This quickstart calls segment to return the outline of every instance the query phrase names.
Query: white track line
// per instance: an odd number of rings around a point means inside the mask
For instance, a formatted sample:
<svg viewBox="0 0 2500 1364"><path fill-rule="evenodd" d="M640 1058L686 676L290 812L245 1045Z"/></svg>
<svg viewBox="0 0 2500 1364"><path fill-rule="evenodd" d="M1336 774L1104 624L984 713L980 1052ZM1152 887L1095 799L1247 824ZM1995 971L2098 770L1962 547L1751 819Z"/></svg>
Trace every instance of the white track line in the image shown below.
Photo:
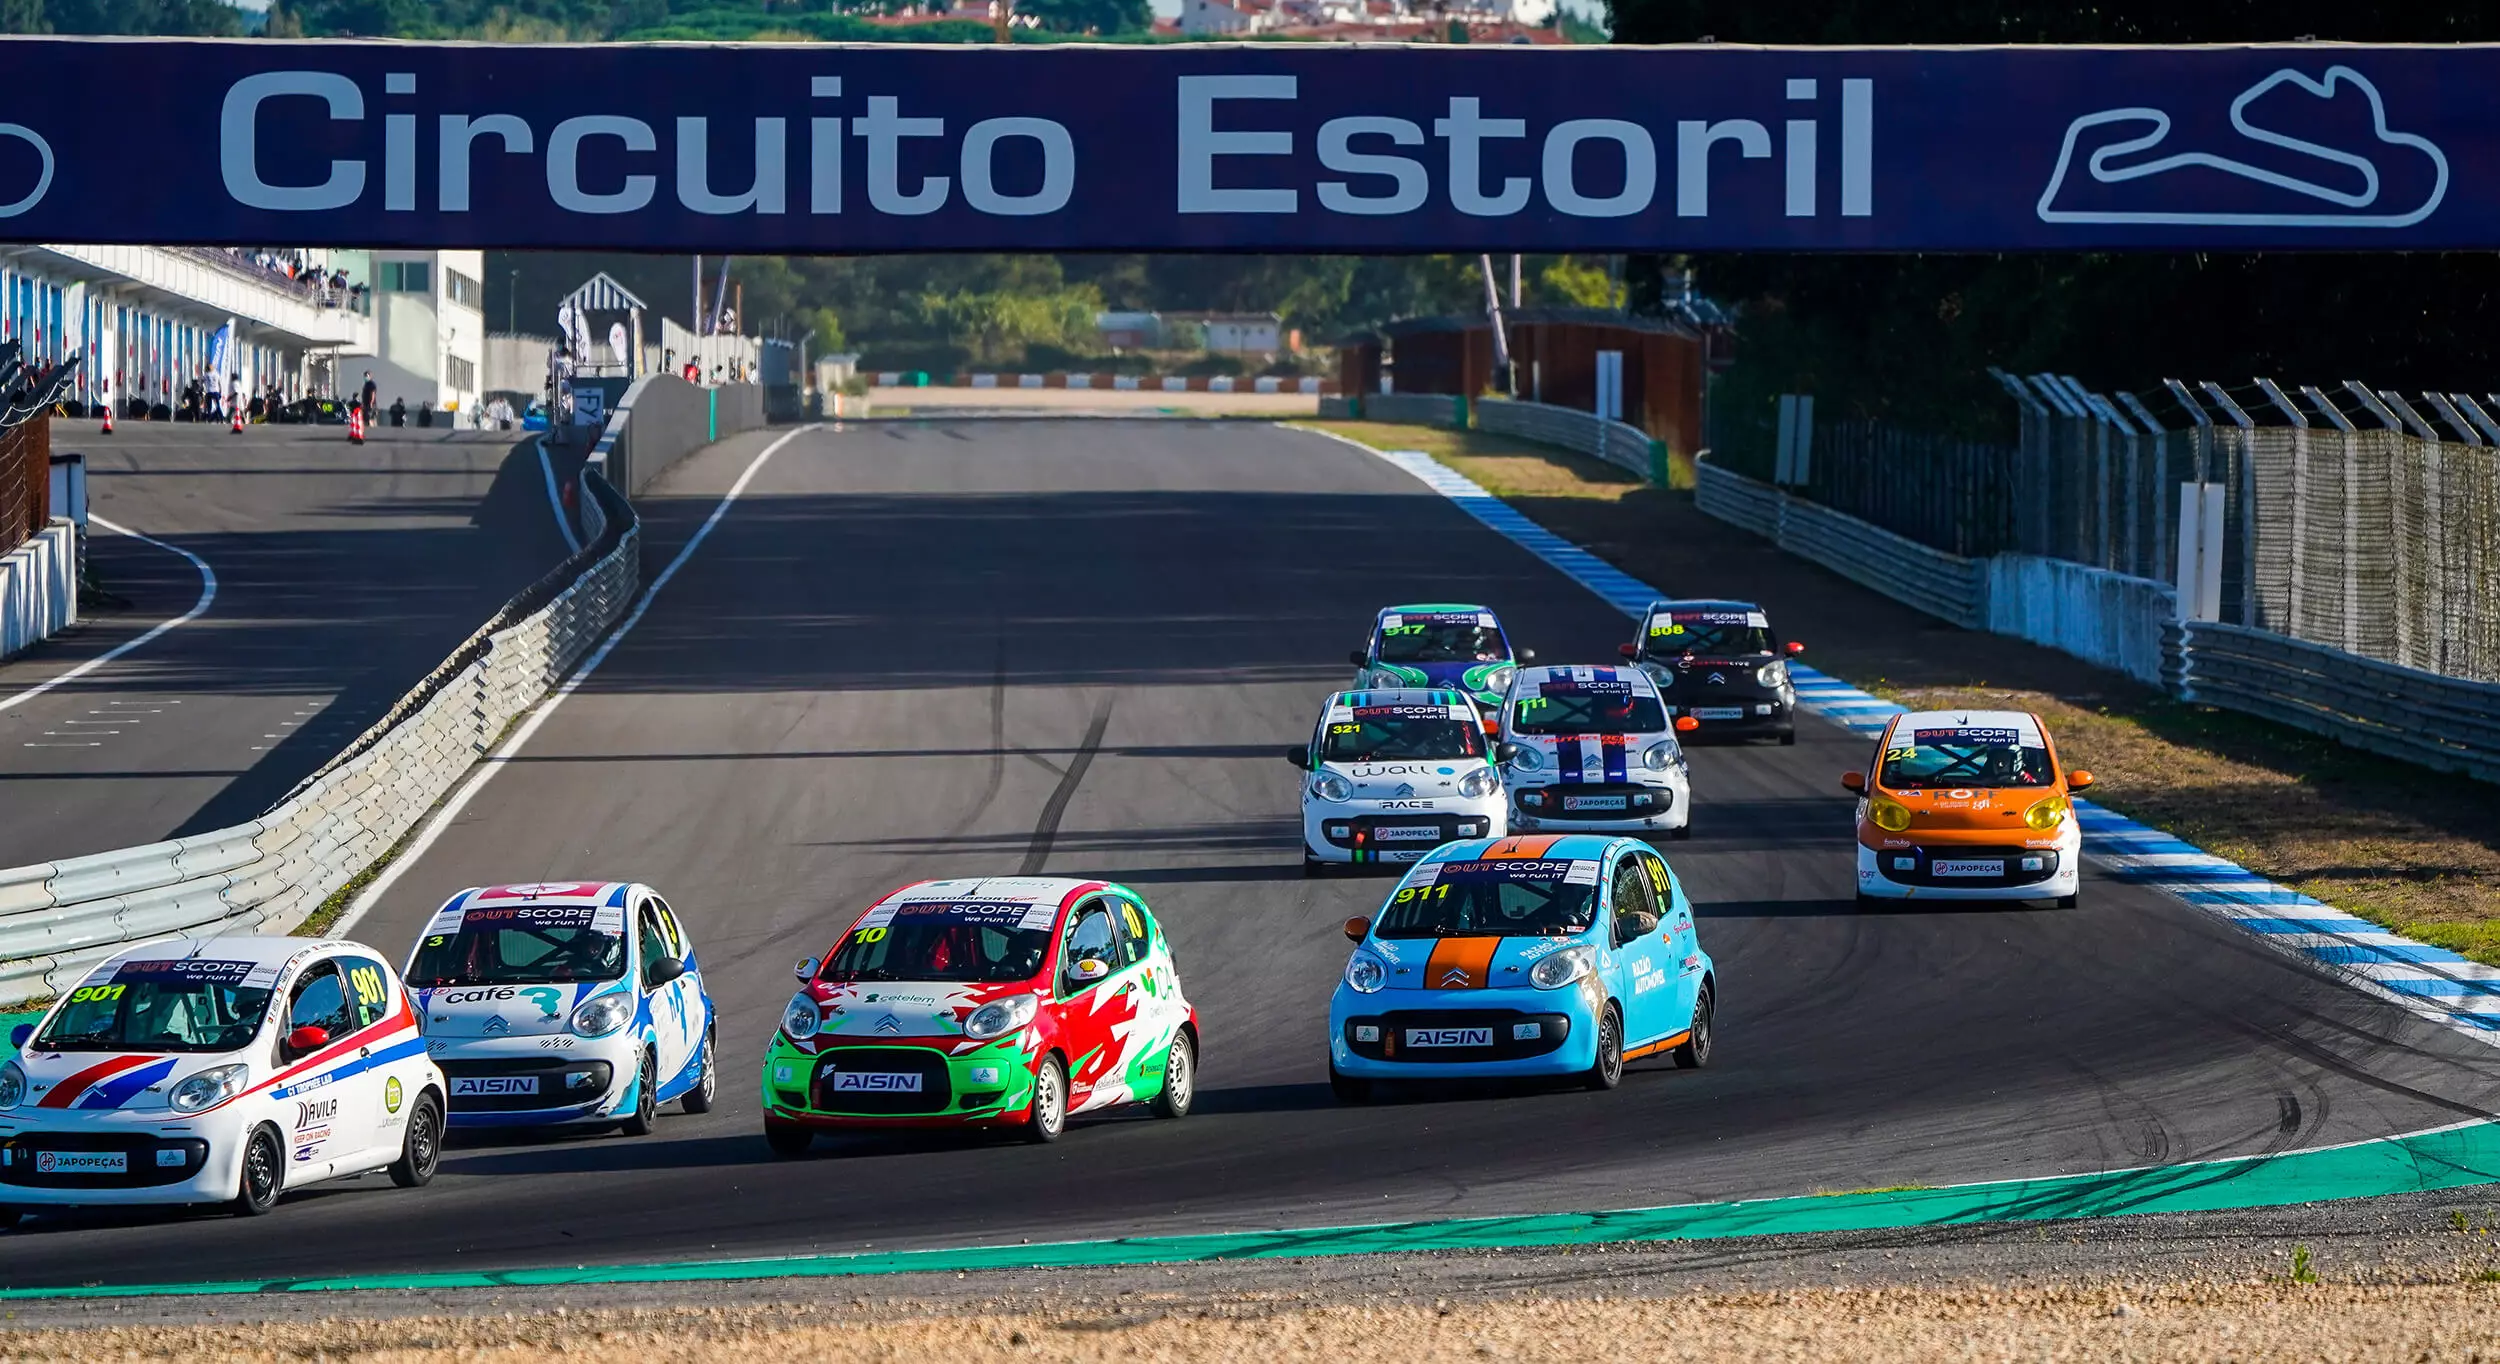
<svg viewBox="0 0 2500 1364"><path fill-rule="evenodd" d="M397 858L360 893L328 933L343 938L413 864L420 860L478 792L508 763L567 698L592 676L647 612L654 600L698 549L771 458L792 439L820 428L811 424L784 434L754 457L692 537L645 590L629 614L607 636L585 662L530 715L503 746L483 760L478 770L439 808Z"/></svg>
<svg viewBox="0 0 2500 1364"><path fill-rule="evenodd" d="M90 523L178 555L189 561L202 577L202 591L194 606L181 616L161 622L136 638L126 641L103 654L39 684L0 700L0 711L5 711L85 675L149 643L170 630L196 619L208 611L216 596L218 579L210 566L199 556L184 548L156 539L91 513Z"/></svg>
<svg viewBox="0 0 2500 1364"><path fill-rule="evenodd" d="M583 546L563 507L557 481L542 438L536 442L536 453L541 467L549 502L557 525L570 553L579 554Z"/></svg>

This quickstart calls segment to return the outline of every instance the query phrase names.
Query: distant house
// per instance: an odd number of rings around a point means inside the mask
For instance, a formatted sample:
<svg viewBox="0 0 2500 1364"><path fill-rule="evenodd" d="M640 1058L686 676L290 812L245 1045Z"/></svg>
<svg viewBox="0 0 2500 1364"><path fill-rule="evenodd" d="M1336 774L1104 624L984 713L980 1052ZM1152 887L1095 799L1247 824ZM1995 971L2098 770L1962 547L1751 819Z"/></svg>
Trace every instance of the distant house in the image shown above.
<svg viewBox="0 0 2500 1364"><path fill-rule="evenodd" d="M1096 325L1102 344L1117 350L1160 348L1163 342L1164 328L1162 318L1154 312L1106 311L1097 314Z"/></svg>
<svg viewBox="0 0 2500 1364"><path fill-rule="evenodd" d="M1282 327L1280 317L1272 313L1173 313L1164 315L1167 335L1189 331L1202 337L1200 344L1209 352L1273 354L1288 348L1288 340L1298 341L1298 334L1289 337Z"/></svg>
<svg viewBox="0 0 2500 1364"><path fill-rule="evenodd" d="M1267 27L1270 16L1263 5L1255 8L1246 0L1184 0L1180 21L1181 33L1193 35L1234 35L1251 33Z"/></svg>

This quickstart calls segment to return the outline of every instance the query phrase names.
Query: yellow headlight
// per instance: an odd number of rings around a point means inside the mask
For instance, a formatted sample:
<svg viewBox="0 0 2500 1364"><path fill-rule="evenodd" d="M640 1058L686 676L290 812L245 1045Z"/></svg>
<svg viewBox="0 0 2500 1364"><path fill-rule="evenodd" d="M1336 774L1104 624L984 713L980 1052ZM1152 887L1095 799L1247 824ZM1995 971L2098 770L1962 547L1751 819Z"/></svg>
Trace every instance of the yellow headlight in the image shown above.
<svg viewBox="0 0 2500 1364"><path fill-rule="evenodd" d="M1900 832L1906 830L1912 822L1912 812L1906 807L1896 802L1879 798L1870 802L1869 818L1880 828L1890 832Z"/></svg>
<svg viewBox="0 0 2500 1364"><path fill-rule="evenodd" d="M2064 797L2053 795L2031 806L2024 814L2024 821L2031 829L2045 831L2055 828L2065 816L2068 806Z"/></svg>

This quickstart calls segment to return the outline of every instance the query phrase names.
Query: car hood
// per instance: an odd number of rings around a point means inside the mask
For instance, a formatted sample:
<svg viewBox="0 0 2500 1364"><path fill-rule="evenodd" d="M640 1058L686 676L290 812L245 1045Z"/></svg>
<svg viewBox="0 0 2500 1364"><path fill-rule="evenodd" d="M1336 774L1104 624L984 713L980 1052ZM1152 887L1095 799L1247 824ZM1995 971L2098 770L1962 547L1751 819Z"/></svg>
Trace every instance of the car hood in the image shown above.
<svg viewBox="0 0 2500 1364"><path fill-rule="evenodd" d="M2063 796L2057 787L2024 787L2020 788L1925 788L1882 791L1882 795L1908 808L1914 817L1908 835L1924 831L1955 832L1995 832L2017 839L2038 834L2023 822L2024 813L2043 799Z"/></svg>
<svg viewBox="0 0 2500 1364"><path fill-rule="evenodd" d="M1587 939L1582 937L1460 936L1440 938L1372 938L1365 947L1388 963L1390 988L1440 990L1529 987L1529 968L1540 958Z"/></svg>
<svg viewBox="0 0 2500 1364"><path fill-rule="evenodd" d="M550 1035L567 1031L573 1009L593 995L621 987L618 981L577 982L481 986L449 986L415 990L423 1031L433 1038L465 1038Z"/></svg>
<svg viewBox="0 0 2500 1364"><path fill-rule="evenodd" d="M31 1109L64 1109L77 1111L165 1109L172 1089L197 1071L243 1059L239 1053L87 1052L46 1053L29 1051L16 1058L28 1077L28 1097L16 1113L22 1117Z"/></svg>
<svg viewBox="0 0 2500 1364"><path fill-rule="evenodd" d="M1664 774L1641 765L1641 754L1649 747L1672 736L1665 732L1625 735L1509 735L1509 741L1537 752L1546 760L1541 767L1521 773L1529 783L1593 784L1648 780L1654 782Z"/></svg>
<svg viewBox="0 0 2500 1364"><path fill-rule="evenodd" d="M1038 992L1030 981L989 984L950 982L926 983L878 981L836 984L818 983L811 988L825 1011L818 1038L862 1039L952 1037L961 1035L966 1017L981 1005L1010 994Z"/></svg>
<svg viewBox="0 0 2500 1364"><path fill-rule="evenodd" d="M1508 659L1486 663L1466 662L1434 662L1420 663L1375 661L1374 668L1398 674L1408 683L1419 686L1451 687L1472 692L1485 692L1484 679L1495 669L1514 665Z"/></svg>
<svg viewBox="0 0 2500 1364"><path fill-rule="evenodd" d="M1482 758L1371 763L1331 762L1323 764L1323 772L1341 777L1352 786L1354 799L1388 799L1456 797L1458 784L1466 774L1486 765Z"/></svg>

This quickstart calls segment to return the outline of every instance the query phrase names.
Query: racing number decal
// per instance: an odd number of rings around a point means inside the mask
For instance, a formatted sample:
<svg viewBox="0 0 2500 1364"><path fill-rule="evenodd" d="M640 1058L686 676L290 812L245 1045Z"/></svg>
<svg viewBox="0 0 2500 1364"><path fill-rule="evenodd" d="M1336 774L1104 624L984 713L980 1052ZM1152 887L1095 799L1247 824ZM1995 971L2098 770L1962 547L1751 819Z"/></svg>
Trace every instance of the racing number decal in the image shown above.
<svg viewBox="0 0 2500 1364"><path fill-rule="evenodd" d="M1420 623L1416 624L1384 627L1383 632L1384 636L1398 636L1419 635L1425 632L1426 626Z"/></svg>
<svg viewBox="0 0 2500 1364"><path fill-rule="evenodd" d="M1332 723L1329 727L1330 734L1359 734L1363 726L1357 723Z"/></svg>
<svg viewBox="0 0 2500 1364"><path fill-rule="evenodd" d="M1391 903L1405 903L1419 899L1432 899L1436 894L1441 898L1446 898L1450 888L1447 883L1436 883L1435 885L1424 887L1405 887L1397 891Z"/></svg>
<svg viewBox="0 0 2500 1364"><path fill-rule="evenodd" d="M69 1002L73 1004L97 1002L119 999L125 992L126 986L122 984L79 987L71 994Z"/></svg>
<svg viewBox="0 0 2500 1364"><path fill-rule="evenodd" d="M854 942L865 945L881 942L887 935L888 929L884 924L858 930L854 936Z"/></svg>
<svg viewBox="0 0 2500 1364"><path fill-rule="evenodd" d="M1653 624L1649 632L1653 636L1673 636L1685 633L1686 626L1671 621L1663 624Z"/></svg>
<svg viewBox="0 0 2500 1364"><path fill-rule="evenodd" d="M1127 927L1131 935L1142 942L1148 936L1139 912L1135 905L1123 903L1123 911Z"/></svg>
<svg viewBox="0 0 2500 1364"><path fill-rule="evenodd" d="M1642 857L1639 861L1646 871L1654 889L1664 902L1668 892L1667 882L1662 864Z"/></svg>
<svg viewBox="0 0 2500 1364"><path fill-rule="evenodd" d="M1889 763L1914 760L1917 752L1916 747L1895 747L1886 749L1883 761Z"/></svg>
<svg viewBox="0 0 2500 1364"><path fill-rule="evenodd" d="M360 1004L378 1012L383 1004L385 992L378 969L370 966L358 966L350 969L348 976L349 982Z"/></svg>

